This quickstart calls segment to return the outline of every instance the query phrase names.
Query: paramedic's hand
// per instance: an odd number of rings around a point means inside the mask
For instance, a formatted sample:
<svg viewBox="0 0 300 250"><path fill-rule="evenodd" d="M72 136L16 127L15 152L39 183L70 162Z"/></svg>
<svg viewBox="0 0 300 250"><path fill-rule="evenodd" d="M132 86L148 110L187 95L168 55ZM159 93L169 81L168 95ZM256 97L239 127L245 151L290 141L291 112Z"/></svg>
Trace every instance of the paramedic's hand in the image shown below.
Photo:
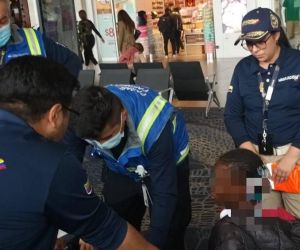
<svg viewBox="0 0 300 250"><path fill-rule="evenodd" d="M80 246L80 250L94 250L94 247L91 245L87 243L80 239L79 244Z"/></svg>
<svg viewBox="0 0 300 250"><path fill-rule="evenodd" d="M286 154L277 164L277 168L274 170L273 175L273 180L277 183L285 182L288 178L291 172L295 166L295 162L291 159L287 157L287 155Z"/></svg>

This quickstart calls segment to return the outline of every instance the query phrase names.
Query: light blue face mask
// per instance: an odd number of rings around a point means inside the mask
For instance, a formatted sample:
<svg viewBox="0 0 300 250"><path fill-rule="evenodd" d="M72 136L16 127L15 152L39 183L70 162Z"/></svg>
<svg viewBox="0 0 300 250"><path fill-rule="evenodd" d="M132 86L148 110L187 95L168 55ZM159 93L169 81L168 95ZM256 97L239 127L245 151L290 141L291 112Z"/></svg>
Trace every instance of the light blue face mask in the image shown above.
<svg viewBox="0 0 300 250"><path fill-rule="evenodd" d="M101 149L108 150L113 148L120 144L121 141L124 136L124 132L125 131L121 132L122 124L122 113L121 115L121 123L119 132L109 139L102 143L99 142L95 140L85 140L89 143L92 144L97 147Z"/></svg>
<svg viewBox="0 0 300 250"><path fill-rule="evenodd" d="M11 27L10 23L9 23L5 25L0 28L0 47L2 47L6 45L9 40L11 36Z"/></svg>

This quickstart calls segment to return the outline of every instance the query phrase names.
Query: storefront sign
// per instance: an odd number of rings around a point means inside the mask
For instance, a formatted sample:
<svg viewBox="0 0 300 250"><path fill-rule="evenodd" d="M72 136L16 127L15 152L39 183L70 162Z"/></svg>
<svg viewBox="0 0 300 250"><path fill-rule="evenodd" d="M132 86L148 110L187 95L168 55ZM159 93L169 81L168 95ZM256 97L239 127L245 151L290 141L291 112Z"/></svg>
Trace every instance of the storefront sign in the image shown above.
<svg viewBox="0 0 300 250"><path fill-rule="evenodd" d="M102 61L110 61L115 62L118 60L117 53L116 41L113 22L112 13L105 13L103 14L98 14L97 17L97 27L99 30L105 41L105 43L101 43L100 47L99 45L98 47L100 56L102 59Z"/></svg>

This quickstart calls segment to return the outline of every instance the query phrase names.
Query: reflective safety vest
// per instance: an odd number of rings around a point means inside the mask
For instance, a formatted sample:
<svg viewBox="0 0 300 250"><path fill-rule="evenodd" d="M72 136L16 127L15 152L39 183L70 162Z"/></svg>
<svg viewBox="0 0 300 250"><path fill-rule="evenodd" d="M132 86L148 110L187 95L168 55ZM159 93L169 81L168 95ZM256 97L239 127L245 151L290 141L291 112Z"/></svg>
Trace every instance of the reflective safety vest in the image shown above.
<svg viewBox="0 0 300 250"><path fill-rule="evenodd" d="M18 42L12 42L7 45L5 53L5 63L9 62L12 59L17 57L29 55L36 56L41 56L46 57L46 53L41 33L31 28L18 28L17 32L19 36L18 38L13 38Z"/></svg>
<svg viewBox="0 0 300 250"><path fill-rule="evenodd" d="M188 140L188 136L183 116L180 112L176 111L173 106L156 92L147 87L134 85L110 85L105 87L117 96L121 101L128 113L134 124L138 137L140 140L138 145L125 147L122 153L117 161L112 157L111 153L104 150L101 153L108 167L112 170L119 173L129 175L134 172L137 165L142 164L147 170L147 154L160 135L169 120L171 120L173 125L173 137L167 143L174 143L175 149L175 155L176 163L179 164L187 156L189 151Z"/></svg>

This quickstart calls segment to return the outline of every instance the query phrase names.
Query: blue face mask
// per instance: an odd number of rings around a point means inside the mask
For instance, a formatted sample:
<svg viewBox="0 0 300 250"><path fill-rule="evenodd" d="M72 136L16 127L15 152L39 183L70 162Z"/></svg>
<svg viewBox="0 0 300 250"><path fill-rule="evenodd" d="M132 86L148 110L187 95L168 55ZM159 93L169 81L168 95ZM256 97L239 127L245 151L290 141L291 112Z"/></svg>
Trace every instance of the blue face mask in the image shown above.
<svg viewBox="0 0 300 250"><path fill-rule="evenodd" d="M85 140L89 143L101 149L108 150L113 148L120 144L121 141L124 136L124 132L125 131L121 132L122 124L122 113L121 115L121 123L119 132L109 139L102 143L99 142L95 140Z"/></svg>
<svg viewBox="0 0 300 250"><path fill-rule="evenodd" d="M11 28L10 23L9 23L5 25L0 28L0 47L2 47L6 45L9 40L11 36Z"/></svg>
<svg viewBox="0 0 300 250"><path fill-rule="evenodd" d="M97 146L101 148L102 149L108 150L113 148L120 144L121 141L124 136L124 132L121 133L120 130L119 132L108 140L102 143L101 143L97 141L95 142Z"/></svg>

